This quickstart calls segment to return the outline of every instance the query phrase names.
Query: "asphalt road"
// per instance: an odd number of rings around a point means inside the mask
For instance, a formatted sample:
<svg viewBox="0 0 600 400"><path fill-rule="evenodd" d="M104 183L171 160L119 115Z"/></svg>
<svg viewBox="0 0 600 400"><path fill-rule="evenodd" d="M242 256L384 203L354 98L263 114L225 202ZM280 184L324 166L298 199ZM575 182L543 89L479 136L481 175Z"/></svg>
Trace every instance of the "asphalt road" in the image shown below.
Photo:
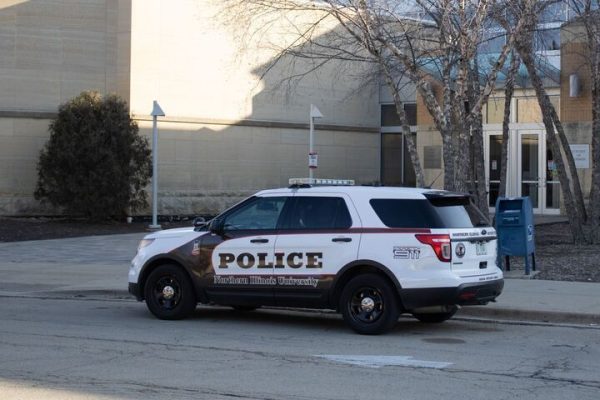
<svg viewBox="0 0 600 400"><path fill-rule="evenodd" d="M409 318L402 319L390 334L373 337L353 334L337 315L270 310L240 313L224 308L199 307L193 318L183 321L159 321L150 316L143 304L132 300L104 299L71 299L2 296L0 300L0 399L251 399L510 399L598 399L600 394L600 329L589 328L525 325L453 320L440 325L426 325Z"/></svg>

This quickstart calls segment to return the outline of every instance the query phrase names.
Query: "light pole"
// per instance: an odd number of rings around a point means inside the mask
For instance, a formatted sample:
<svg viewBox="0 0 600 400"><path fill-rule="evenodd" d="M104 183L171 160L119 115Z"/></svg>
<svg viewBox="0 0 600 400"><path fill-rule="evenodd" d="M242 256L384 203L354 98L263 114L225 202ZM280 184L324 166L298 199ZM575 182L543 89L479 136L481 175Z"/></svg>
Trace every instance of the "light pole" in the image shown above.
<svg viewBox="0 0 600 400"><path fill-rule="evenodd" d="M153 119L153 127L152 150L152 158L153 162L152 169L153 172L152 177L152 224L148 227L152 230L160 230L161 228L157 221L157 210L158 176L158 138L157 117L166 115L156 100L154 100L153 103L152 115Z"/></svg>
<svg viewBox="0 0 600 400"><path fill-rule="evenodd" d="M318 166L318 156L314 149L314 119L319 118L323 118L322 114L317 107L312 104L310 106L310 122L309 145L309 180L312 185L314 177L313 172Z"/></svg>

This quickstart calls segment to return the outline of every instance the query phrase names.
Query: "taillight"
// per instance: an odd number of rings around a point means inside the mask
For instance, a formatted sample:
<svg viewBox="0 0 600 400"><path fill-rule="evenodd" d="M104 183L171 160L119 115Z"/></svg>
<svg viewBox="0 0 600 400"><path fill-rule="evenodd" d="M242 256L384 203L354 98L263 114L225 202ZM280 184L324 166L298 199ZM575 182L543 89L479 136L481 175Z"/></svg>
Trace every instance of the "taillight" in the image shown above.
<svg viewBox="0 0 600 400"><path fill-rule="evenodd" d="M449 235L439 234L416 234L415 236L421 243L430 245L434 251L439 260L445 262L450 262L452 257L451 244Z"/></svg>

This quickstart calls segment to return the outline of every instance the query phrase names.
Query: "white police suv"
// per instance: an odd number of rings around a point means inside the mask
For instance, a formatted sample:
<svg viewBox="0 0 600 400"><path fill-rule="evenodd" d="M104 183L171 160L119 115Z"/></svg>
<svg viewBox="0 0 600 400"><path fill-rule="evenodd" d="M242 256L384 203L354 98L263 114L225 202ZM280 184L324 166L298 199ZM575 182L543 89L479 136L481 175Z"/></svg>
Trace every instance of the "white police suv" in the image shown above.
<svg viewBox="0 0 600 400"><path fill-rule="evenodd" d="M139 300L145 300L150 311L159 319L181 319L191 314L198 303L226 305L242 310L251 310L261 306L299 307L338 310L352 329L361 334L378 334L393 327L401 313L409 313L422 322L441 322L451 318L460 306L485 304L499 296L503 288L503 274L496 264L496 232L472 205L467 195L438 190L384 187L322 186L297 184L287 188L262 191L227 210L203 226L167 230L147 235L141 242L129 272L129 291Z"/></svg>

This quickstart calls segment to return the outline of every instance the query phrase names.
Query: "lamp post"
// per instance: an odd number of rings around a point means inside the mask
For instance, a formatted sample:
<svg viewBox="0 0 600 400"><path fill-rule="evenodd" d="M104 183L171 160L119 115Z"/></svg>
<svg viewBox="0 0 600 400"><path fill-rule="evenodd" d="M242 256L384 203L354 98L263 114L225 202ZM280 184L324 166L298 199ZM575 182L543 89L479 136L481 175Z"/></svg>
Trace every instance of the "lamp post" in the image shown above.
<svg viewBox="0 0 600 400"><path fill-rule="evenodd" d="M309 181L313 184L314 175L314 171L318 166L318 156L314 149L314 119L319 118L323 118L322 114L317 107L312 104L310 106L310 121L309 144Z"/></svg>
<svg viewBox="0 0 600 400"><path fill-rule="evenodd" d="M152 158L153 162L152 169L152 224L148 227L152 230L160 230L161 228L157 221L157 205L158 183L158 138L157 117L166 115L156 100L153 100L153 108L151 114L153 118L153 127L152 150Z"/></svg>

